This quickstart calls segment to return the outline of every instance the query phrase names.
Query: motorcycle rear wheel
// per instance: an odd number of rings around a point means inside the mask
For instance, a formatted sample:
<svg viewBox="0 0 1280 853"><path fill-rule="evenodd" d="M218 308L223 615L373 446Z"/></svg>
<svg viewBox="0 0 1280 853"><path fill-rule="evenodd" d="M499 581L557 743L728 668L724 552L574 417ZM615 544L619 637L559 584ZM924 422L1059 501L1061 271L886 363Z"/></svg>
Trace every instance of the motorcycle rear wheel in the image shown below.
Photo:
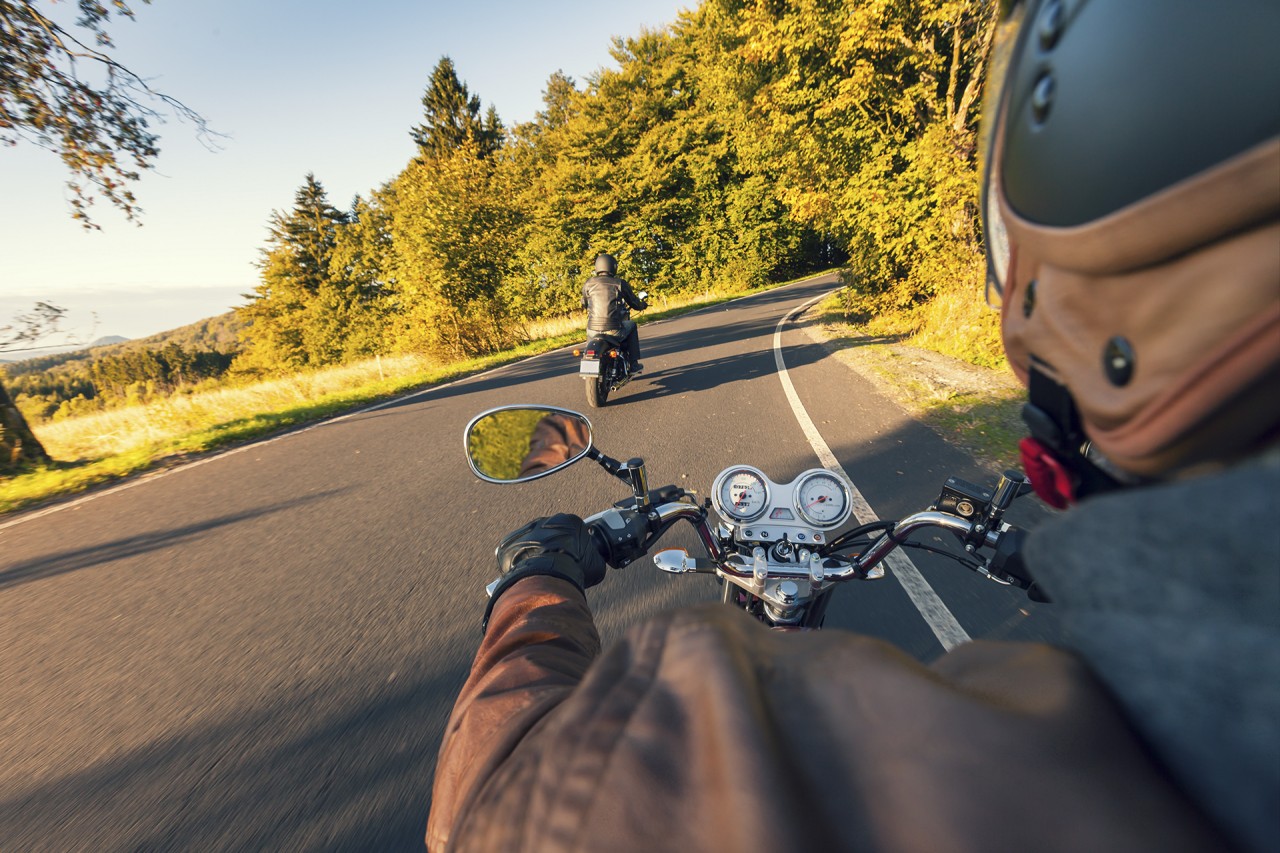
<svg viewBox="0 0 1280 853"><path fill-rule="evenodd" d="M610 389L607 380L603 374L593 378L586 379L586 396L589 406L593 408L599 408L606 404Z"/></svg>

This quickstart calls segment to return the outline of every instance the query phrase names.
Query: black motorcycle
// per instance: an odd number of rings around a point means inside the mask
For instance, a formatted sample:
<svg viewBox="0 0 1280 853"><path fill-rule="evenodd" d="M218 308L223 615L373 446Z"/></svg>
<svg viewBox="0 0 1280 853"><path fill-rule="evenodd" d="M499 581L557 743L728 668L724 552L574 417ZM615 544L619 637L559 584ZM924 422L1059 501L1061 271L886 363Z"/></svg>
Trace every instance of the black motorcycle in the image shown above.
<svg viewBox="0 0 1280 853"><path fill-rule="evenodd" d="M623 340L608 333L593 333L584 346L573 350L573 356L581 358L579 372L586 383L586 396L588 404L594 409L605 405L610 395L630 382L634 375L626 353L626 348ZM638 295L642 301L649 293L642 291Z"/></svg>

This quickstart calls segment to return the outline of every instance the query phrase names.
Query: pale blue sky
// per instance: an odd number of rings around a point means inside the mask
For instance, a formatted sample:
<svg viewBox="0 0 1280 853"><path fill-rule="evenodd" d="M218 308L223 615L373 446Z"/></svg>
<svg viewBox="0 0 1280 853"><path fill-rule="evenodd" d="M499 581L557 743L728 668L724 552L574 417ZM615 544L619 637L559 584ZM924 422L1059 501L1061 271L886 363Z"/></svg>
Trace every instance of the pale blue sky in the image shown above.
<svg viewBox="0 0 1280 853"><path fill-rule="evenodd" d="M181 99L230 137L216 154L204 149L189 126L173 121L161 127L161 158L135 191L145 212L141 229L101 203L95 209L102 232L85 232L68 218L62 166L55 156L30 146L0 149L0 326L41 298L70 309L70 328L85 334L142 337L226 311L257 283L256 262L271 211L288 207L306 172L314 172L339 208L394 176L414 153L408 130L421 120L421 98L431 70L442 55L450 55L466 86L509 125L535 117L548 76L559 68L579 82L611 62L610 38L666 26L696 0L635 0L615 4L578 0L448 0L269 0L154 0L153 5L136 4L137 19L113 25L117 58L152 81L154 87Z"/></svg>

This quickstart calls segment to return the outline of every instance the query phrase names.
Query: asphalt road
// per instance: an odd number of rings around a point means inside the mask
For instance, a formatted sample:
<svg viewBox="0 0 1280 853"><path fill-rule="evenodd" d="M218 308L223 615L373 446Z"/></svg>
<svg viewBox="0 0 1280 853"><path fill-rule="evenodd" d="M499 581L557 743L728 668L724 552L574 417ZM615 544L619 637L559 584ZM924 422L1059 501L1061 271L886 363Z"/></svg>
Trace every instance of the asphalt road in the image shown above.
<svg viewBox="0 0 1280 853"><path fill-rule="evenodd" d="M478 623L498 537L534 516L562 510L587 515L626 495L625 487L588 462L534 483L504 487L477 482L462 459L461 430L472 415L490 406L533 401L586 410L573 356L561 350L96 495L51 512L0 521L0 850L420 850L441 730L479 639ZM591 416L600 448L615 457L643 456L653 485L673 482L707 491L717 471L734 463L753 463L781 483L818 463L784 395L771 350L774 328L790 309L835 285L826 277L640 328L647 373ZM800 330L783 332L783 355L802 403L836 456L881 517L898 518L931 504L948 474L984 482L988 476L811 343ZM970 636L1051 639L1057 632L1052 613L943 559L912 555L924 575ZM897 581L888 578L838 589L826 624L885 637L924 661L943 649ZM647 560L609 576L590 596L606 641L649 613L718 596L713 579L663 576ZM1037 512L1028 504L1009 519L1034 524ZM667 541L694 545L683 530Z"/></svg>

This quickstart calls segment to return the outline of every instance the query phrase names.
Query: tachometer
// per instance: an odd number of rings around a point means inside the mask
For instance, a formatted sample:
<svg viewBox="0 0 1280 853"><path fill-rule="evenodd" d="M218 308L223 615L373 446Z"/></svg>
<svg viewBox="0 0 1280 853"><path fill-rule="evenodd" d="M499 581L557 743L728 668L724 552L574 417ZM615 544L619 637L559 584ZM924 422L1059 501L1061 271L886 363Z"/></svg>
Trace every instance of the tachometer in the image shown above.
<svg viewBox="0 0 1280 853"><path fill-rule="evenodd" d="M718 507L723 514L739 522L751 521L761 516L769 504L769 491L765 478L758 472L748 467L739 467L726 470L718 476L715 491Z"/></svg>
<svg viewBox="0 0 1280 853"><path fill-rule="evenodd" d="M824 528L837 526L847 520L851 510L851 499L849 489L841 477L827 470L816 469L802 475L797 482L794 493L796 509L806 521L816 527Z"/></svg>

